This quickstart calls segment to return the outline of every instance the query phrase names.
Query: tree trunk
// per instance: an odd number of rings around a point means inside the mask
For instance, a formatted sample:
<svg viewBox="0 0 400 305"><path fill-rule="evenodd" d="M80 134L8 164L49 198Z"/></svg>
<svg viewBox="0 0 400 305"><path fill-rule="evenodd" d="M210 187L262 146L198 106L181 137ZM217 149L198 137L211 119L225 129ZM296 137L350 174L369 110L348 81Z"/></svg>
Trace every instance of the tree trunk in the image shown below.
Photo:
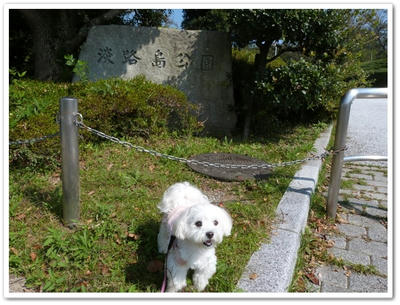
<svg viewBox="0 0 400 305"><path fill-rule="evenodd" d="M256 55L255 64L254 62L256 72L255 79L257 81L262 79L265 71L265 65L266 67L268 53L271 43L259 45L260 53ZM246 113L243 131L243 135L242 136L244 141L247 141L249 137L251 129L251 123L253 116L255 100L258 98L254 95L249 94L249 100L248 100Z"/></svg>
<svg viewBox="0 0 400 305"><path fill-rule="evenodd" d="M76 51L86 38L91 26L104 23L109 20L122 13L125 10L109 10L90 20L88 18L82 27L79 26L79 20L83 18L77 10L45 10L23 9L19 11L22 13L31 29L33 38L34 70L34 77L39 80L46 81L58 81L63 80L63 76L65 69L64 55L70 54Z"/></svg>
<svg viewBox="0 0 400 305"><path fill-rule="evenodd" d="M30 27L32 32L33 41L34 69L34 78L43 81L55 81L60 80L63 68L63 62L57 57L60 52L60 46L62 46L66 39L65 32L60 29L63 27L62 18L56 18L60 16L60 10L43 10L25 9L21 11Z"/></svg>

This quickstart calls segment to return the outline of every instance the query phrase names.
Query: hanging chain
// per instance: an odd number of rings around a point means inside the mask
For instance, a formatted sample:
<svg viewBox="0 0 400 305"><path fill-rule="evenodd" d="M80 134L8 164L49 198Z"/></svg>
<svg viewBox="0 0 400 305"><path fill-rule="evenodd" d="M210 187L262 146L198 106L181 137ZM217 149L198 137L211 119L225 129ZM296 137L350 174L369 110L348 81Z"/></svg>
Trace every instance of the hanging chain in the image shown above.
<svg viewBox="0 0 400 305"><path fill-rule="evenodd" d="M36 143L36 142L40 142L45 140L59 136L60 136L60 132L57 132L52 134L43 136L42 137L34 138L27 140L22 140L10 141L9 143L10 147L12 145L21 145L26 144L30 145ZM56 123L59 124L60 122L60 113L58 112L55 119Z"/></svg>
<svg viewBox="0 0 400 305"><path fill-rule="evenodd" d="M248 164L250 165L228 164L218 163L214 163L206 161L201 161L193 159L188 159L174 156L158 152L158 151L147 149L141 146L135 145L104 133L88 126L83 123L83 118L81 114L77 112L75 119L75 124L79 127L88 131L93 134L110 141L141 152L147 153L151 155L183 163L189 164L200 165L208 167L224 168L229 169L272 169L272 168L289 166L302 163L307 161L316 160L321 160L326 158L327 156L336 154L341 152L347 150L347 146L337 150L326 151L319 155L297 160L278 163Z"/></svg>
<svg viewBox="0 0 400 305"><path fill-rule="evenodd" d="M9 145L16 145L29 144L29 145L34 143L42 141L59 136L60 134L60 132L58 132L53 134L42 136L43 137L34 138L27 140L18 140L9 142Z"/></svg>

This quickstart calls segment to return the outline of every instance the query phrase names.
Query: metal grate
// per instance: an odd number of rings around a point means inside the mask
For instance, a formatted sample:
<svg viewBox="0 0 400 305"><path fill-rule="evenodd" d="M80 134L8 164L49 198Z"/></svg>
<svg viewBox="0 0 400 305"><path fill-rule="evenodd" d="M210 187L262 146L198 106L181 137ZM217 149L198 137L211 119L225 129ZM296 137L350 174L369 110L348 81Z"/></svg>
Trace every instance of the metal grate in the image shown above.
<svg viewBox="0 0 400 305"><path fill-rule="evenodd" d="M272 169L260 168L250 168L246 169L236 168L218 168L194 163L190 163L187 165L195 171L214 178L225 181L229 181L260 180L266 179L272 172ZM265 162L254 158L243 155L227 153L208 153L194 156L190 158L192 160L205 161L213 163L216 162L222 164L253 165L260 165L265 164Z"/></svg>

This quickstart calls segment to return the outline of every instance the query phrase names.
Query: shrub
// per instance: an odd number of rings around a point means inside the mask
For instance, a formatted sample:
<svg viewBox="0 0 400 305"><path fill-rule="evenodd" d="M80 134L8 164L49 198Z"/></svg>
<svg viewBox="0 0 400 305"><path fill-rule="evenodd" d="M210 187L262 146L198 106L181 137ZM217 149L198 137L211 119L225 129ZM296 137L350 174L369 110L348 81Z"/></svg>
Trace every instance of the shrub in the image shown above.
<svg viewBox="0 0 400 305"><path fill-rule="evenodd" d="M267 69L263 79L255 82L255 92L257 103L257 115L254 119L256 128L261 129L267 119L299 121L333 116L338 108L340 99L348 89L368 85L367 75L359 65L347 63L343 65L339 65L332 62L326 63L319 61L311 62L303 58L297 61L291 61L285 65L274 68Z"/></svg>
<svg viewBox="0 0 400 305"><path fill-rule="evenodd" d="M253 49L247 48L245 49L232 49L232 61L233 83L235 104L235 108L238 120L237 125L238 129L242 128L247 109L249 98L250 95L254 93L254 81L256 73L254 62L259 49ZM285 61L279 57L266 65L267 68L272 69L286 65Z"/></svg>
<svg viewBox="0 0 400 305"><path fill-rule="evenodd" d="M196 111L195 107L187 101L186 96L181 92L171 87L151 83L141 76L131 80L111 79L93 82L59 83L42 82L29 80L14 81L10 86L9 94L10 108L10 140L34 138L57 132L59 127L55 119L58 112L60 98L70 95L79 99L79 111L83 116L85 124L108 134L118 137L147 136L172 132L181 135L191 134L199 131L200 125L194 115ZM59 157L59 137L31 145L13 146L10 152L10 162L14 165L25 166L35 164L39 166L53 166ZM100 139L87 133L80 133L85 141L100 141Z"/></svg>

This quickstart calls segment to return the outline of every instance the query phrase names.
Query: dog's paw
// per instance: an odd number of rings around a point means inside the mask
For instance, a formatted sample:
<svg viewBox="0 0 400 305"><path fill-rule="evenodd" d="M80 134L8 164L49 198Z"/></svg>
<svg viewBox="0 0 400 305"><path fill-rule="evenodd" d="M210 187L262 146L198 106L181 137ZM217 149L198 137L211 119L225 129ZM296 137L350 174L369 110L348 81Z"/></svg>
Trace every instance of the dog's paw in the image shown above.
<svg viewBox="0 0 400 305"><path fill-rule="evenodd" d="M165 246L159 246L158 249L159 253L164 254L166 254L168 251L168 246L164 247Z"/></svg>

